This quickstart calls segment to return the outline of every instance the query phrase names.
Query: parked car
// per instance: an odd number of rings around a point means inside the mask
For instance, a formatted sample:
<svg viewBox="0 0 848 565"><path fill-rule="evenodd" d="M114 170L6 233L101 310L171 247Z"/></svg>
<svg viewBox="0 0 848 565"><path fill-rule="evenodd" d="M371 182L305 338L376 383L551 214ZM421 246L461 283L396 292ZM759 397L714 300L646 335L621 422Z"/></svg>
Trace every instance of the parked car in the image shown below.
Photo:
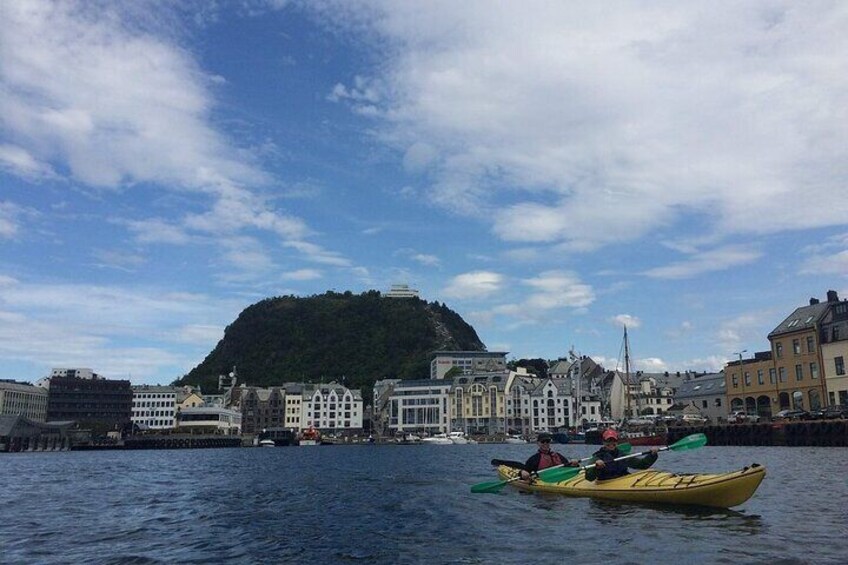
<svg viewBox="0 0 848 565"><path fill-rule="evenodd" d="M683 414L680 418L681 423L686 424L694 424L696 425L700 424L704 424L708 421L706 418L700 415L694 414Z"/></svg>
<svg viewBox="0 0 848 565"><path fill-rule="evenodd" d="M833 419L848 418L848 406L840 405L833 405L811 412L811 417L815 419Z"/></svg>
<svg viewBox="0 0 848 565"><path fill-rule="evenodd" d="M755 423L759 422L760 418L758 415L753 414L749 414L744 411L733 411L728 417L728 423Z"/></svg>
<svg viewBox="0 0 848 565"><path fill-rule="evenodd" d="M809 412L805 410L782 410L776 414L773 418L774 421L797 420L808 420L811 416Z"/></svg>

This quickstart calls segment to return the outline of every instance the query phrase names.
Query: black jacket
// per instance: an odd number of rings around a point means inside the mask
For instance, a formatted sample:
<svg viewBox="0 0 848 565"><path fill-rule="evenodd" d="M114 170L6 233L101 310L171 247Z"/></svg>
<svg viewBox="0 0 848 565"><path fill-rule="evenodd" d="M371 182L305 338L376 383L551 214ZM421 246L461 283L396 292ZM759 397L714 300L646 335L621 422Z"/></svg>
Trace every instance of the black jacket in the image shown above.
<svg viewBox="0 0 848 565"><path fill-rule="evenodd" d="M648 469L658 458L657 454L649 453L640 458L633 458L620 461L612 461L623 455L617 448L611 451L603 448L593 454L596 460L603 460L606 466L602 469L598 469L593 466L586 469L585 476L588 481L601 480L605 480L619 477L628 474L628 468L641 469Z"/></svg>

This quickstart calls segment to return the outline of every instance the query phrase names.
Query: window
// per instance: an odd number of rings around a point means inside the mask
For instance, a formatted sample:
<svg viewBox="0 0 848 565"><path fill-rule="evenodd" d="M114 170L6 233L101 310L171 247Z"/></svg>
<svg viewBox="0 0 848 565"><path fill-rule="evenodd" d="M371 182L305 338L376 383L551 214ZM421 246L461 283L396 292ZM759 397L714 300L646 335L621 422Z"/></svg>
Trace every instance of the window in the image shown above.
<svg viewBox="0 0 848 565"><path fill-rule="evenodd" d="M763 385L764 383L764 373L762 369L758 369L757 372L757 379L758 385Z"/></svg>
<svg viewBox="0 0 848 565"><path fill-rule="evenodd" d="M840 331L839 326L834 325L832 329L832 341L839 341L840 337Z"/></svg>
<svg viewBox="0 0 848 565"><path fill-rule="evenodd" d="M793 339L793 353L798 356L801 352L801 348L800 341L799 339Z"/></svg>
<svg viewBox="0 0 848 565"><path fill-rule="evenodd" d="M787 379L787 371L785 367L780 367L778 372L779 376L779 382L782 383L786 383Z"/></svg>
<svg viewBox="0 0 848 565"><path fill-rule="evenodd" d="M835 366L835 371L836 375L845 375L844 358L841 356L834 358Z"/></svg>
<svg viewBox="0 0 848 565"><path fill-rule="evenodd" d="M807 339L807 352L812 354L815 350L815 340L813 336L808 336Z"/></svg>
<svg viewBox="0 0 848 565"><path fill-rule="evenodd" d="M782 342L777 342L775 345L775 349L776 357L778 358L782 358L783 352L783 347Z"/></svg>
<svg viewBox="0 0 848 565"><path fill-rule="evenodd" d="M770 384L775 384L776 382L776 369L770 367L769 372L769 380Z"/></svg>
<svg viewBox="0 0 848 565"><path fill-rule="evenodd" d="M734 388L738 388L738 378L736 374L732 375L732 387Z"/></svg>
<svg viewBox="0 0 848 565"><path fill-rule="evenodd" d="M803 369L801 364L796 364L795 367L795 375L796 381L799 381L803 380Z"/></svg>
<svg viewBox="0 0 848 565"><path fill-rule="evenodd" d="M817 363L814 362L809 364L811 379L818 379L818 368Z"/></svg>
<svg viewBox="0 0 848 565"><path fill-rule="evenodd" d="M722 405L722 403L721 398L716 398L715 401L715 407L721 407Z"/></svg>
<svg viewBox="0 0 848 565"><path fill-rule="evenodd" d="M708 401L706 400L702 400L702 406L703 408L707 408L708 406Z"/></svg>
<svg viewBox="0 0 848 565"><path fill-rule="evenodd" d="M744 374L744 378L745 386L750 386L751 384L751 380L750 373L746 371Z"/></svg>

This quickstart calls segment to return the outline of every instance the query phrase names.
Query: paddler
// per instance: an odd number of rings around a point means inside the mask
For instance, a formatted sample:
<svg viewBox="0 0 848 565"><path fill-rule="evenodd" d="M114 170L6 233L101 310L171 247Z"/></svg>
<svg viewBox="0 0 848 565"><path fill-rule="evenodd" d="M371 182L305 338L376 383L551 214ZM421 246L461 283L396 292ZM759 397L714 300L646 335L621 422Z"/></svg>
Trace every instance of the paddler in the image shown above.
<svg viewBox="0 0 848 565"><path fill-rule="evenodd" d="M613 428L608 428L602 433L603 447L593 454L596 459L594 466L586 469L585 478L590 481L612 479L628 474L628 468L641 469L648 469L657 459L658 448L653 447L648 454L640 458L633 458L620 461L613 460L624 455L618 448L618 433Z"/></svg>
<svg viewBox="0 0 848 565"><path fill-rule="evenodd" d="M546 432L540 432L537 436L537 441L538 451L525 462L524 469L520 472L522 480L530 480L531 474L550 467L559 466L564 466L575 467L579 466L579 461L569 461L567 458L551 449L552 436Z"/></svg>

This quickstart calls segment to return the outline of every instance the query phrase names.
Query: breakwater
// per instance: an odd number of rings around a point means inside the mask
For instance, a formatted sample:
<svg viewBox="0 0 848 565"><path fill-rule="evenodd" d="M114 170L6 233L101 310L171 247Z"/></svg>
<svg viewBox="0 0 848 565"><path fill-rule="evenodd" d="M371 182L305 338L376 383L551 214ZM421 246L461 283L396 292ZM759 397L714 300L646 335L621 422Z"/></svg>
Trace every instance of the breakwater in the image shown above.
<svg viewBox="0 0 848 565"><path fill-rule="evenodd" d="M799 446L842 447L848 446L848 420L819 420L815 421L782 422L693 426L677 426L669 428L667 436L669 445L686 436L695 433L703 433L707 436L709 445L722 446Z"/></svg>

